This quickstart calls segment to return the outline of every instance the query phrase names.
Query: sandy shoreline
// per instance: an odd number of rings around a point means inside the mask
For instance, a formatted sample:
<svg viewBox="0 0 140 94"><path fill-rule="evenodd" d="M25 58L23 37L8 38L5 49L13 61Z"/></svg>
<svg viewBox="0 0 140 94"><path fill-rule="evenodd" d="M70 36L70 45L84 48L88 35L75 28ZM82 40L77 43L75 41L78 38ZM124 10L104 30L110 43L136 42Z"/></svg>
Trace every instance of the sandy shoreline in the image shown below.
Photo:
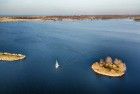
<svg viewBox="0 0 140 94"><path fill-rule="evenodd" d="M139 21L140 19L140 15L94 15L96 16L88 15L83 15L81 16L0 16L0 21L1 23L14 22L20 22L35 21L56 21L71 20L100 20L115 19L132 19L136 21Z"/></svg>

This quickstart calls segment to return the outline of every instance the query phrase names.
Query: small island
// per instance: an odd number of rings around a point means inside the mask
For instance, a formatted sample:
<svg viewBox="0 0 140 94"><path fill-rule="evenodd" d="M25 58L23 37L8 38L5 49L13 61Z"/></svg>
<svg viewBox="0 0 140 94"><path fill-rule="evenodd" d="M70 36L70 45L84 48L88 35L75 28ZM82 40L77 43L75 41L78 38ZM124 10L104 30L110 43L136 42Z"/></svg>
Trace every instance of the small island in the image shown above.
<svg viewBox="0 0 140 94"><path fill-rule="evenodd" d="M98 62L94 62L96 63L92 64L92 69L93 69L95 73L107 76L116 77L118 77L124 75L126 71L126 67L125 62L124 64L121 60L117 59L116 59L113 61L111 57L107 57L105 60L101 60Z"/></svg>
<svg viewBox="0 0 140 94"><path fill-rule="evenodd" d="M5 52L4 53L0 53L0 61L13 61L22 60L27 56L20 54L13 54Z"/></svg>

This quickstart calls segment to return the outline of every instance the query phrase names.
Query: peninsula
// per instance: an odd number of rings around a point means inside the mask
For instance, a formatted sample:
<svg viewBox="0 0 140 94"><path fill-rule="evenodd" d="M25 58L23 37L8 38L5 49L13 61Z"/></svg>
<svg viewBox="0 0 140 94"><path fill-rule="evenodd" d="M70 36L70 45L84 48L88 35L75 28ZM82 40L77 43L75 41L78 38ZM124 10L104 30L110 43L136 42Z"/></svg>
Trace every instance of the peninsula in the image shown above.
<svg viewBox="0 0 140 94"><path fill-rule="evenodd" d="M121 60L117 59L116 59L113 61L111 57L107 57L105 60L101 60L98 62L96 62L92 64L92 68L95 73L107 76L116 77L118 77L124 75L126 71L126 66Z"/></svg>

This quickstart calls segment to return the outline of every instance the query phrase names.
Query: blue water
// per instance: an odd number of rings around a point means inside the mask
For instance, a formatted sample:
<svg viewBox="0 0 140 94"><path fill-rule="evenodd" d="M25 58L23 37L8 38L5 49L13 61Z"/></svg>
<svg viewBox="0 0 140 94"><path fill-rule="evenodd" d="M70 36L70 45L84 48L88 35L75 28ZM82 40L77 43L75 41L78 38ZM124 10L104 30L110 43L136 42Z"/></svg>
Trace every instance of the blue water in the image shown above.
<svg viewBox="0 0 140 94"><path fill-rule="evenodd" d="M8 63L0 61L0 94L131 94L135 93L140 94L140 31L140 23L130 20L125 19L123 20L114 20L82 21L73 21L39 22L30 22L8 23L0 23L0 51L2 52L19 53L24 54L28 57L24 60L11 63ZM123 77L119 78L113 78L101 76L94 73L91 68L91 64L94 62L106 57L110 55L113 59L116 58L122 59L127 65L127 72ZM57 58L61 67L56 70L55 67L55 62Z"/></svg>

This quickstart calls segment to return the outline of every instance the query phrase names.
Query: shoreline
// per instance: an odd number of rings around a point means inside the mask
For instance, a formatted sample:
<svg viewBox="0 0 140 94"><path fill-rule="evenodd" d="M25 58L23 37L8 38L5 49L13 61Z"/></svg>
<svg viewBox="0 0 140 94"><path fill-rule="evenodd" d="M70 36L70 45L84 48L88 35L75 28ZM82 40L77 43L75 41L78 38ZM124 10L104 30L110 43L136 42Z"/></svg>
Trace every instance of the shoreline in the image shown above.
<svg viewBox="0 0 140 94"><path fill-rule="evenodd" d="M140 15L83 15L79 16L0 16L0 23L16 22L21 22L36 21L45 21L43 22L48 21L63 21L68 20L72 21L83 20L92 20L90 21L98 20L102 20L117 19L131 19L135 21L140 21Z"/></svg>

